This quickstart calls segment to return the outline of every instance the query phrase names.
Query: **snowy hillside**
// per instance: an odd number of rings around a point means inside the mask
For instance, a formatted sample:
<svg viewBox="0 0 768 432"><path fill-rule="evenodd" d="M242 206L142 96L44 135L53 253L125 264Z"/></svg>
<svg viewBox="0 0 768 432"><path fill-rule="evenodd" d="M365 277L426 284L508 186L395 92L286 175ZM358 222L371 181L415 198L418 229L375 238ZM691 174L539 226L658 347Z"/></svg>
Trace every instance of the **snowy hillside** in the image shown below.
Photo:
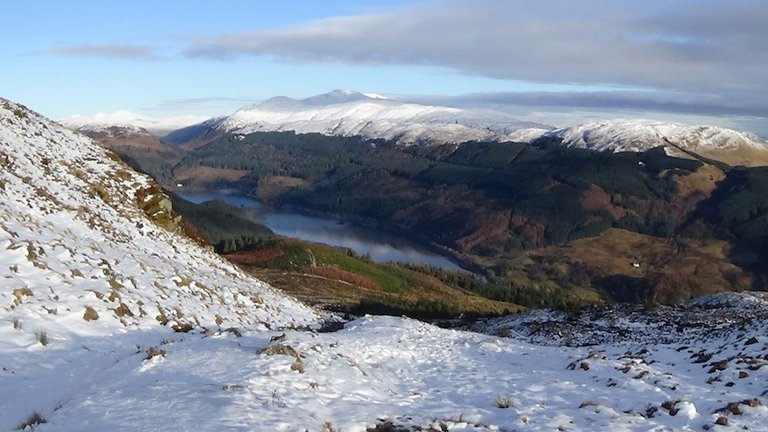
<svg viewBox="0 0 768 432"><path fill-rule="evenodd" d="M627 151L638 152L664 145L669 155L687 157L681 149L736 165L768 165L768 147L757 136L715 126L694 126L648 120L612 120L586 123L573 127L558 129L545 133L544 136L561 138L564 144L573 147L590 149L600 151Z"/></svg>
<svg viewBox="0 0 768 432"><path fill-rule="evenodd" d="M442 329L417 321L391 317L364 317L331 334L300 331L274 332L271 340L265 333L222 334L204 338L175 338L161 347L166 354L146 360L144 351L105 365L105 355L80 351L80 365L102 367L101 376L85 372L87 388L63 400L40 431L158 430L327 431L362 432L388 423L397 431L640 431L763 430L768 418L765 395L768 373L766 322L768 306L763 298L759 304L724 306L733 314L754 315L754 319L708 325L706 320L695 333L669 344L650 341L650 337L676 332L675 328L660 328L631 320L632 334L643 337L614 344L569 347L556 344L556 339L533 343L510 337ZM58 387L67 385L65 377L47 383ZM726 308L703 309L716 316ZM23 384L44 385L32 378ZM713 327L721 331L706 336Z"/></svg>
<svg viewBox="0 0 768 432"><path fill-rule="evenodd" d="M220 131L246 134L261 131L294 131L298 133L320 133L328 135L357 136L395 140L401 145L458 143L477 139L522 141L541 134L550 128L540 124L520 121L504 113L487 110L473 110L405 103L372 94L367 95L353 91L337 90L332 92L300 100L284 97L276 97L255 105L244 108L221 120L215 128Z"/></svg>
<svg viewBox="0 0 768 432"><path fill-rule="evenodd" d="M0 380L1 430L7 430L10 410L19 417L26 408L49 409L52 402L32 407L35 394L17 400L22 382L30 378L31 364L45 365L53 354L64 363L70 352L102 344L104 338L122 339L128 330L151 331L165 323L165 328L204 327L215 330L221 327L244 326L261 329L309 324L317 319L312 311L252 279L215 255L156 225L145 213L162 225L174 226L166 206L167 200L152 187L154 182L110 158L104 149L21 106L0 99L0 275L0 341ZM53 372L46 367L33 372L41 377ZM122 350L131 350L129 343Z"/></svg>
<svg viewBox="0 0 768 432"><path fill-rule="evenodd" d="M91 304L100 317L98 325L114 319L126 326L153 322L158 313L181 323L211 325L218 315L239 324L308 322L313 317L306 308L280 298L269 287L244 278L243 274L211 253L206 252L149 221L146 212L162 224L167 200L154 188L152 180L111 159L105 151L84 137L74 134L22 107L3 100L0 112L0 162L4 165L0 175L1 193L4 197L0 211L0 240L3 244L4 284L18 288L12 293L0 293L10 306L7 312L23 322L27 318L40 321L37 326L51 320L52 327L64 316L82 314L83 310L71 310L65 299ZM121 305L126 313L119 317L113 311ZM255 300L261 295L280 304ZM42 307L59 311L40 315ZM233 307L242 308L241 313L233 313ZM284 313L277 313L276 307L285 308ZM201 301L209 304L200 309Z"/></svg>
<svg viewBox="0 0 768 432"><path fill-rule="evenodd" d="M768 417L768 300L764 294L723 294L698 300L684 307L649 311L628 307L590 310L580 315L542 311L486 321L471 331L447 330L413 320L391 317L364 317L336 327L317 328L318 315L172 232L175 222L163 196L147 177L134 173L89 140L10 102L0 99L0 387L0 430L74 431L323 431L364 432L380 425L379 431L638 431L765 430Z"/></svg>
<svg viewBox="0 0 768 432"><path fill-rule="evenodd" d="M156 118L146 116L126 111L118 111L113 113L98 113L91 116L75 115L59 120L60 123L71 129L78 129L83 128L96 131L114 126L139 128L147 130L155 135L160 136L174 130L205 121L207 117L202 116L190 115Z"/></svg>

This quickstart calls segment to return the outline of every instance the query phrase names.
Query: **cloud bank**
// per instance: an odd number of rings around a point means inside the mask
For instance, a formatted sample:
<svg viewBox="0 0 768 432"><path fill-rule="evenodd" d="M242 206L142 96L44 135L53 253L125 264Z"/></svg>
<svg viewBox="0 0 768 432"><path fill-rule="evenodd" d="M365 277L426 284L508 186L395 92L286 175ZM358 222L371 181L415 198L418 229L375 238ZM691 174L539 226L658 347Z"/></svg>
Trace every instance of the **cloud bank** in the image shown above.
<svg viewBox="0 0 768 432"><path fill-rule="evenodd" d="M539 0L535 2L498 0L455 0L433 2L388 13L344 17L321 20L298 27L223 34L192 40L184 53L190 58L230 58L247 55L268 56L296 62L323 63L409 65L438 66L477 76L546 83L634 87L723 96L766 94L768 88L768 53L764 45L768 38L768 3L760 0L691 0L642 2L614 0Z"/></svg>
<svg viewBox="0 0 768 432"><path fill-rule="evenodd" d="M53 55L63 57L86 57L109 58L121 59L144 60L157 60L158 58L155 54L152 47L143 45L105 44L90 44L88 45L81 45L55 48L45 51L45 54Z"/></svg>
<svg viewBox="0 0 768 432"><path fill-rule="evenodd" d="M504 92L469 94L457 96L413 96L406 98L412 101L422 103L435 103L462 106L505 106L575 108L583 108L599 110L616 109L675 113L708 116L727 116L760 117L768 118L768 105L758 97L751 100L729 98L716 95L674 92L642 91L593 91L591 92Z"/></svg>
<svg viewBox="0 0 768 432"><path fill-rule="evenodd" d="M512 106L545 109L626 110L748 119L750 127L768 135L768 24L768 2L763 0L649 0L645 1L625 0L429 0L417 4L388 11L322 19L291 27L178 37L161 49L162 40L155 46L124 44L98 44L56 48L45 52L56 56L115 58L143 61L191 59L203 62L254 57L301 64L394 65L435 67L464 75L518 81L578 89L573 91L476 94L431 100L459 105ZM178 109L239 103L238 98L204 98L167 101L160 108ZM169 54L161 58L157 52Z"/></svg>

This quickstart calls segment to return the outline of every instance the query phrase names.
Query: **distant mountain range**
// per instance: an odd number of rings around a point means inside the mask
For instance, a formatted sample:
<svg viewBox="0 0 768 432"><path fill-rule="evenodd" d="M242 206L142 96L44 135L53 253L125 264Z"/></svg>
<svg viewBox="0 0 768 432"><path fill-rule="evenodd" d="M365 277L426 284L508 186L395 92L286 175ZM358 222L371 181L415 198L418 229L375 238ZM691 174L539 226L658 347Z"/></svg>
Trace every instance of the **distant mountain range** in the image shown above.
<svg viewBox="0 0 768 432"><path fill-rule="evenodd" d="M406 103L350 91L338 90L301 100L280 97L269 99L259 104L246 107L223 119L216 129L224 131L244 134L260 131L274 131L317 132L328 135L355 136L393 140L401 145L457 143L474 140L526 141L549 130L549 126L531 122L524 122L499 111L464 109Z"/></svg>
<svg viewBox="0 0 768 432"><path fill-rule="evenodd" d="M597 121L558 129L544 124L522 121L504 112L484 109L469 109L402 102L379 95L346 90L337 90L303 99L278 96L241 109L230 115L206 119L190 116L155 119L126 112L96 115L92 117L75 116L60 121L67 126L91 134L101 134L110 127L140 127L157 136L163 136L164 142L189 148L199 147L224 134L247 134L257 132L291 131L348 137L353 136L391 141L400 146L435 146L473 141L509 141L530 143L543 137L560 139L567 146L603 151L646 151L658 146L665 146L668 155L690 158L696 155L733 165L756 166L768 165L768 148L765 141L754 135L714 126L695 126L649 120L621 120Z"/></svg>
<svg viewBox="0 0 768 432"><path fill-rule="evenodd" d="M403 146L453 144L476 140L527 141L541 135L553 127L537 123L521 121L503 112L488 110L466 109L401 102L378 95L344 90L336 90L331 92L299 100L286 97L275 97L241 109L229 116L212 119L167 135L166 140L178 144L201 143L201 137L209 137L227 133L246 134L256 132L279 131L293 131L297 133L317 133L340 136L360 136L371 139L385 139Z"/></svg>

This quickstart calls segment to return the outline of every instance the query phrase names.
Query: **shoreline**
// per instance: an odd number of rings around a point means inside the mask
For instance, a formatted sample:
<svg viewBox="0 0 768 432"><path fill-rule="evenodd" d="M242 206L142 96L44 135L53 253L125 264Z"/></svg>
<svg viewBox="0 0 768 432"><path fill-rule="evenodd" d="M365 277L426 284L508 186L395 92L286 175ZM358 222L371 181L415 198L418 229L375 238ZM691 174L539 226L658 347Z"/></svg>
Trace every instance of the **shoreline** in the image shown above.
<svg viewBox="0 0 768 432"><path fill-rule="evenodd" d="M449 261L457 266L459 270L433 266L445 271L453 271L466 272L481 278L487 277L487 271L457 251L431 241L423 236L390 222L367 218L320 211L288 204L277 205L273 202L265 201L258 196L235 189L227 189L183 188L167 185L166 189L175 194L180 196L185 193L205 193L231 195L253 200L266 210L285 213L293 213L304 216L333 221L351 226L380 232L386 235L394 236L408 241L425 250ZM404 263L414 266L430 266L432 265L409 262ZM382 261L383 264L396 261ZM305 241L312 241L302 238L298 238Z"/></svg>

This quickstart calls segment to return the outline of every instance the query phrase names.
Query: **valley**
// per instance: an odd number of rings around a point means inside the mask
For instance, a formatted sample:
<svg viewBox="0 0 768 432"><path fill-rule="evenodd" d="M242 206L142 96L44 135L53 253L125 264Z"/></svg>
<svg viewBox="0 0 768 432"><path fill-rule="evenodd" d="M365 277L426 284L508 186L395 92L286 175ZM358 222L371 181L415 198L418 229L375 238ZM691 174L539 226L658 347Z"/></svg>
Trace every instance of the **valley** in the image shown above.
<svg viewBox="0 0 768 432"><path fill-rule="evenodd" d="M315 203L317 210L378 223L378 215L401 213L376 191L391 191L401 205L432 209L401 219L423 227L442 219L420 239L444 242L488 272L488 279L435 268L377 263L349 250L277 236L245 207L251 199L192 203L164 191L155 180L135 172L112 153L21 106L4 101L0 114L0 174L3 292L0 362L2 429L50 431L155 430L170 419L182 429L406 431L433 430L464 431L662 429L692 430L736 427L758 430L768 414L765 404L767 299L759 292L711 293L752 288L762 257L754 245L762 239L761 210L764 183L762 169L719 169L699 161L671 158L658 152L613 155L559 147L554 143L473 143L448 154L403 152L380 142L340 159L338 170L314 171L327 159L303 157L292 147L281 147L249 160L240 155L237 170L248 174L215 179L212 183L276 203ZM511 203L541 227L536 237L508 222L487 235L486 224L466 225L465 216L481 221L508 219L482 216L499 203ZM267 181L271 194L258 195L260 175L245 163L289 163L289 151L304 163L293 171L270 173L303 181ZM154 161L146 171L178 167L195 154L185 150L174 166L151 152L133 153ZM321 136L280 135L274 141L310 140L309 150L328 144ZM670 215L644 206L649 203L676 208L678 225L658 224ZM312 191L344 189L341 200L312 200ZM410 316L452 325L452 331L408 318L365 314ZM540 193L554 194L556 206L541 206ZM172 168L164 178L169 189L178 189ZM631 300L644 305L606 304L606 299ZM549 177L548 168L556 166L569 177ZM471 228L480 241L468 241L466 232L451 227ZM548 232L546 223L560 219L559 230ZM488 189L505 181L521 188ZM663 285L652 285L651 276L669 278ZM264 141L259 134L231 142ZM634 224L613 224L634 213ZM416 199L402 185L418 186ZM456 191L475 201L458 202ZM680 227L691 235L669 236ZM582 228L606 220L593 232ZM603 305L582 309L583 301Z"/></svg>
<svg viewBox="0 0 768 432"><path fill-rule="evenodd" d="M185 154L180 158L167 158L167 150L140 161L124 153L135 166L155 176L171 191L229 190L258 199L277 209L291 209L328 218L325 222L299 215L270 218L261 221L279 234L345 247L338 230L347 226L334 221L343 220L429 245L487 279L489 286L475 289L491 299L517 302L525 298L524 307L619 301L671 304L714 292L764 289L766 281L764 254L766 201L762 192L765 168L735 167L703 157L699 160L666 155L663 140L643 151L598 151L561 146L560 139L543 137L531 143L475 141L456 145L403 146L384 140L282 132L209 135L206 144L193 149L163 144ZM756 214L723 215L733 208L755 208ZM301 234L280 226L279 219L303 226ZM444 258L419 263L446 267ZM739 195L724 194L724 188L739 188ZM316 232L320 225L334 233L329 236ZM727 200L743 200L732 207ZM509 296L509 290L526 295ZM755 226L742 235L745 226Z"/></svg>
<svg viewBox="0 0 768 432"><path fill-rule="evenodd" d="M257 201L251 198L222 193L186 192L185 196L202 204L195 204L171 193L174 210L183 214L182 228L186 234L206 247L211 247L225 258L249 273L309 304L346 314L389 313L425 319L447 319L459 316L495 316L525 309L515 302L518 297L495 300L483 296L480 288L489 285L466 271L457 272L458 266L444 258L403 239L374 230L342 224L337 221L290 213L270 213ZM326 239L329 232L344 232L348 230L353 237L329 238L335 246L303 240L305 232L314 233L316 239ZM394 252L403 258L398 262L389 261ZM395 244L405 248L397 251L390 243L393 238ZM447 269L434 265L442 263L451 267ZM215 196L224 200L204 201ZM364 252L376 247L371 254ZM278 233L290 235L282 238ZM318 238L318 232L326 237ZM302 225L309 220L310 226Z"/></svg>

